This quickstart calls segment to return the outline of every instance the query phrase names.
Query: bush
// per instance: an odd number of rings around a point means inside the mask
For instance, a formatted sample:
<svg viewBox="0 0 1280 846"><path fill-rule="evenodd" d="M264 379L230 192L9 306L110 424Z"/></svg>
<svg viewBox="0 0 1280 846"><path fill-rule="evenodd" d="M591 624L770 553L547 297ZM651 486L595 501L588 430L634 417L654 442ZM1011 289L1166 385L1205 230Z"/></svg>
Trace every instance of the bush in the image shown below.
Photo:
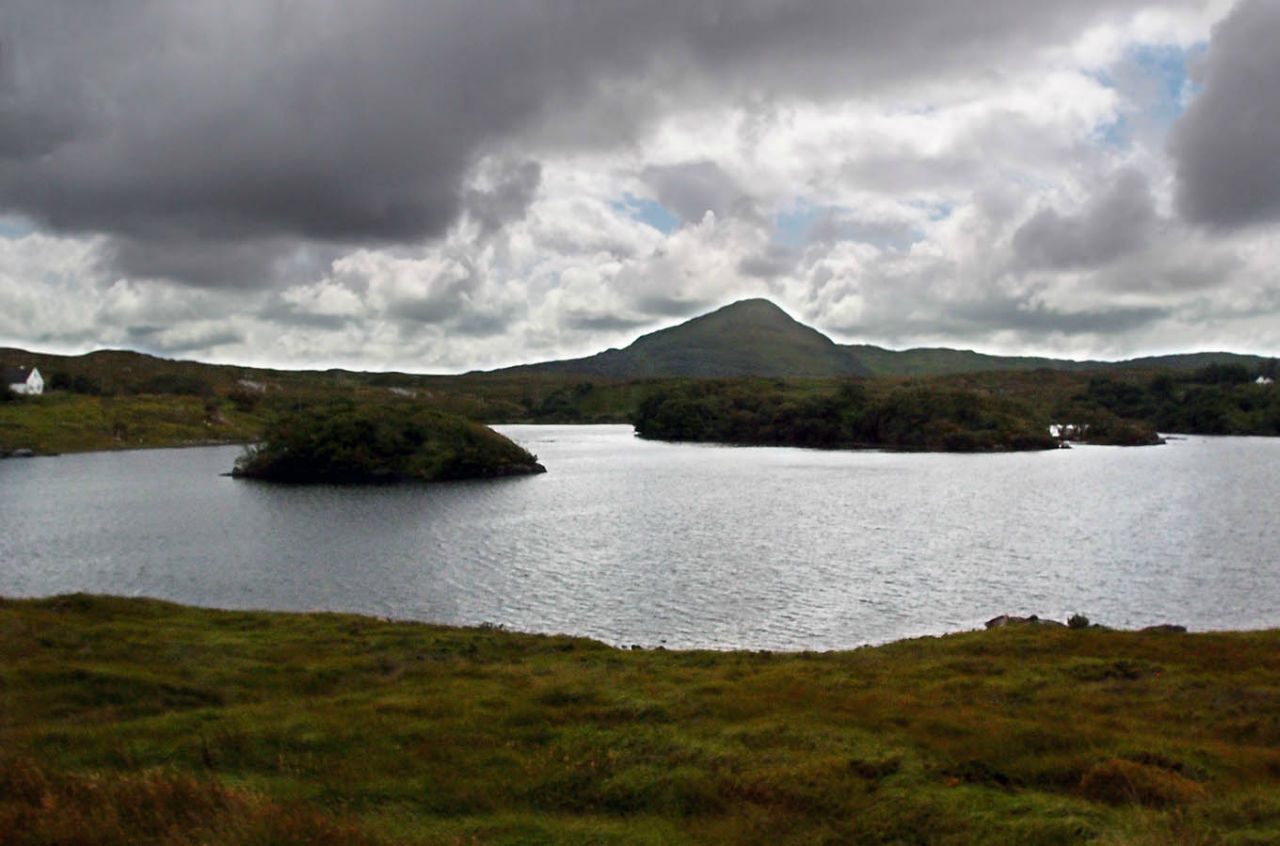
<svg viewBox="0 0 1280 846"><path fill-rule="evenodd" d="M1122 759L1110 758L1095 765L1081 777L1081 790L1087 798L1112 804L1133 803L1160 808L1190 803L1206 797L1203 786L1175 772L1155 766Z"/></svg>
<svg viewBox="0 0 1280 846"><path fill-rule="evenodd" d="M1076 613L1071 616L1067 621L1070 628L1078 629L1089 628L1090 622L1086 616Z"/></svg>

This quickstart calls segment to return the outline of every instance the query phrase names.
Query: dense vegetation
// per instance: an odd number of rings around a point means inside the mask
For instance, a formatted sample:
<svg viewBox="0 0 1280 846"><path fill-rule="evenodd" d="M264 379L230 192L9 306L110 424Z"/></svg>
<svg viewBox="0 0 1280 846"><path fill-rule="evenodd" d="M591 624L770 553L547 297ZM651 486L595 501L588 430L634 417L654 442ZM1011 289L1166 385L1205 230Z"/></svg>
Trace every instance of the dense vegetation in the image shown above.
<svg viewBox="0 0 1280 846"><path fill-rule="evenodd" d="M797 401L806 402L815 393L833 394L852 373L875 372L865 383L869 396L882 397L904 383L895 373L918 373L911 383L935 394L924 403L945 410L948 393L971 391L1013 402L1015 415L1031 414L1039 422L1075 425L1076 439L1105 443L1150 443L1154 432L1275 435L1280 428L1280 389L1253 381L1260 375L1277 378L1277 360L1212 352L1139 360L1125 365L1029 358L1011 359L953 350L888 351L868 346L845 347L800 324L766 301L748 300L637 339L631 346L584 359L454 376L342 371L286 371L168 360L125 351L104 351L70 357L0 349L0 364L38 366L46 377L47 395L0 402L0 451L50 452L251 441L270 419L295 407L343 398L372 408L408 399L481 422L631 422L649 396L683 391L703 375L772 374ZM959 407L954 428L942 419L923 440L964 442L966 409ZM822 429L822 413L803 425L793 409L783 409L793 429ZM1001 426L987 421L969 448L981 448ZM766 432L769 422L754 427L756 442L798 442ZM805 443L814 442L813 432L797 435ZM775 381L759 382L772 392Z"/></svg>
<svg viewBox="0 0 1280 846"><path fill-rule="evenodd" d="M1085 391L1073 397L1075 414L1084 418L1097 415L1098 410L1116 419L1149 421L1161 431L1218 435L1280 435L1280 392L1275 383L1258 383L1259 375L1274 379L1275 366L1258 371L1239 365L1211 365L1198 371L1186 372L1161 371L1142 381L1126 381L1100 376L1092 377Z"/></svg>
<svg viewBox="0 0 1280 846"><path fill-rule="evenodd" d="M640 436L660 439L833 448L868 447L923 450L974 451L1050 449L1058 446L1045 424L1021 403L983 392L916 383L869 386L861 382L847 382L835 391L802 394L782 384L759 380L694 382L651 393L639 406L634 422Z"/></svg>
<svg viewBox="0 0 1280 846"><path fill-rule="evenodd" d="M1183 635L1024 625L834 653L623 651L590 640L381 621L362 617L198 610L158 602L81 596L0 602L0 826L7 844L513 843L813 843L1068 844L1275 843L1280 832L1280 632Z"/></svg>
<svg viewBox="0 0 1280 846"><path fill-rule="evenodd" d="M334 482L339 483L420 480L432 481L530 474L545 471L536 458L510 440L480 424L408 401L386 403L373 407L349 401L314 406L282 416L267 426L262 442L249 449L236 464L233 476L291 482Z"/></svg>

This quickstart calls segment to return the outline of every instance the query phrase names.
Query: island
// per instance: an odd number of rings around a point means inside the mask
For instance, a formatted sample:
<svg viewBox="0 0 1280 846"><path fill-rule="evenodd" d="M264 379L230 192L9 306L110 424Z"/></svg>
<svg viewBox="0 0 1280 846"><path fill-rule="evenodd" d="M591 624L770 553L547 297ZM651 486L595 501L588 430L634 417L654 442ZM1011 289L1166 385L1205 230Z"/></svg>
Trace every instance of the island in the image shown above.
<svg viewBox="0 0 1280 846"><path fill-rule="evenodd" d="M857 379L845 382L833 391L825 385L809 389L780 381L749 379L689 382L653 392L640 403L635 418L635 429L641 437L664 440L716 442L749 445L779 445L833 449L867 448L951 452L981 452L1055 449L1061 444L1029 408L1013 399L985 392L918 383L870 385Z"/></svg>
<svg viewBox="0 0 1280 846"><path fill-rule="evenodd" d="M361 483L415 480L435 481L529 475L547 471L537 458L507 438L480 423L411 402L389 402L374 406L339 401L303 408L277 418L267 426L262 441L248 448L229 475L236 477L297 483Z"/></svg>

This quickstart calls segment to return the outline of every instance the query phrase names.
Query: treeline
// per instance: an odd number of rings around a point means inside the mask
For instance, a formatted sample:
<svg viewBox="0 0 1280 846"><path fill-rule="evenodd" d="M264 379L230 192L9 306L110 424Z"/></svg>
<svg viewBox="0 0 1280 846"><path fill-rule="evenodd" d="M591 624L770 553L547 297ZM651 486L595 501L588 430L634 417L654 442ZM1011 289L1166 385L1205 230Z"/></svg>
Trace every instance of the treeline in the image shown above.
<svg viewBox="0 0 1280 846"><path fill-rule="evenodd" d="M1048 432L1048 423L1022 402L993 394L926 383L887 383L845 382L834 390L805 392L780 381L747 379L692 382L655 391L640 403L633 424L643 438L825 448L885 448L915 450L971 452L1051 449L1059 444Z"/></svg>
<svg viewBox="0 0 1280 846"><path fill-rule="evenodd" d="M1125 381L1104 376L1092 377L1086 390L1075 395L1061 417L1097 421L1103 425L1140 421L1163 432L1216 435L1280 435L1280 389L1275 382L1277 363L1273 360L1258 370L1252 370L1241 365L1212 365L1186 374L1170 371L1161 372L1144 381Z"/></svg>

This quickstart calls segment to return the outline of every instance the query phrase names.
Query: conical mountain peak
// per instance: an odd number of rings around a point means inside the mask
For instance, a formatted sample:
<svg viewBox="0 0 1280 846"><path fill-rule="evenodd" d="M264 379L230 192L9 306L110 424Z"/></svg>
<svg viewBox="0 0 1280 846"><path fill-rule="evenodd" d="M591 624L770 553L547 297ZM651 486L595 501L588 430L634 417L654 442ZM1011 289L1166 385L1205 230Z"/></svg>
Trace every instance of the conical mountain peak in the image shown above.
<svg viewBox="0 0 1280 846"><path fill-rule="evenodd" d="M755 298L738 301L675 326L645 334L623 350L610 350L584 359L554 362L520 368L568 372L613 379L684 377L703 378L724 378L746 376L828 378L866 373L849 352L813 328L801 324L768 299Z"/></svg>

